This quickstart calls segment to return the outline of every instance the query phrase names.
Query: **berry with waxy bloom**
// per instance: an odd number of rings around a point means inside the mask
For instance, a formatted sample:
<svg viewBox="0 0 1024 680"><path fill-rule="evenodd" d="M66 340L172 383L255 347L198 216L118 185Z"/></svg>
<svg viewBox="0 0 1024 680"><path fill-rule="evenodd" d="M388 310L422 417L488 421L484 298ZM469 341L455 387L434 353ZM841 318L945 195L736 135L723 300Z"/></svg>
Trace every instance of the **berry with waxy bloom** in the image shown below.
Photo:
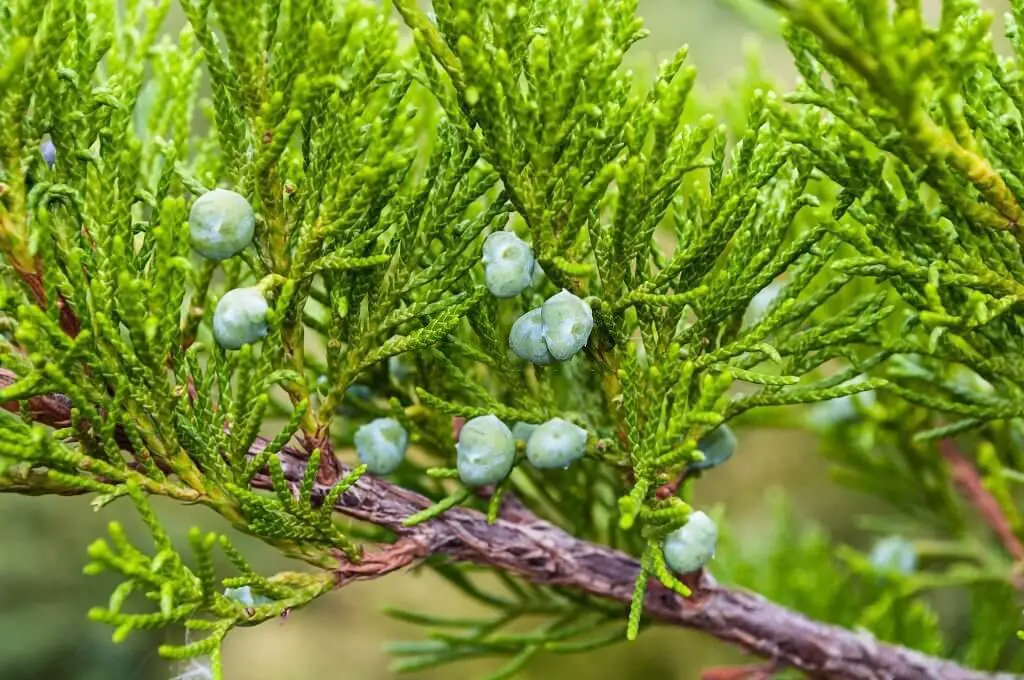
<svg viewBox="0 0 1024 680"><path fill-rule="evenodd" d="M552 357L560 361L566 361L587 345L593 326L593 314L589 304L565 289L550 297L541 308L544 341Z"/></svg>
<svg viewBox="0 0 1024 680"><path fill-rule="evenodd" d="M493 414L474 418L466 422L461 428L456 448L457 454L456 466L460 478L466 486L475 487L496 484L506 477L512 469L515 457L515 439L507 426Z"/></svg>
<svg viewBox="0 0 1024 680"><path fill-rule="evenodd" d="M695 511L688 517L685 525L671 533L665 538L663 549L666 563L671 570L679 574L687 574L702 568L714 556L718 539L718 528L714 521L702 511Z"/></svg>
<svg viewBox="0 0 1024 680"><path fill-rule="evenodd" d="M388 370L391 377L396 381L400 383L404 382L412 374L414 367L409 359L401 355L395 355L388 358L387 366Z"/></svg>
<svg viewBox="0 0 1024 680"><path fill-rule="evenodd" d="M544 365L552 363L553 359L544 339L544 327L540 307L522 314L514 323L509 333L509 345L513 352L520 358L535 364Z"/></svg>
<svg viewBox="0 0 1024 680"><path fill-rule="evenodd" d="M499 231L490 234L484 242L482 259L485 270L485 282L488 289L495 297L508 298L519 294L531 284L534 268L534 257L530 246L512 232L508 231Z"/></svg>
<svg viewBox="0 0 1024 680"><path fill-rule="evenodd" d="M730 458L736 450L737 442L735 435L727 425L723 424L705 435L698 443L698 447L704 455L704 460L691 462L686 466L689 472L708 470L721 464Z"/></svg>
<svg viewBox="0 0 1024 680"><path fill-rule="evenodd" d="M531 435L540 426L538 425L524 422L518 422L513 425L511 430L514 438L518 441L520 441L525 444L528 442Z"/></svg>
<svg viewBox="0 0 1024 680"><path fill-rule="evenodd" d="M48 167L52 169L56 162L57 152L54 144L51 138L47 135L45 136L40 145L40 153Z"/></svg>
<svg viewBox="0 0 1024 680"><path fill-rule="evenodd" d="M533 269L531 275L531 286L536 286L540 284L543 280L545 276L545 272L538 262L535 261Z"/></svg>
<svg viewBox="0 0 1024 680"><path fill-rule="evenodd" d="M236 588L226 588L224 592L225 596L235 601L245 607L256 607L272 603L274 600L258 594L253 593L250 586L243 586Z"/></svg>
<svg viewBox="0 0 1024 680"><path fill-rule="evenodd" d="M395 471L404 459L409 441L408 433L397 420L390 418L378 418L360 427L356 432L354 439L357 454L361 463L366 465L369 472L375 475L386 475Z"/></svg>
<svg viewBox="0 0 1024 680"><path fill-rule="evenodd" d="M896 571L906 574L915 571L917 560L917 555L913 545L900 536L889 536L877 542L870 553L870 561L877 569Z"/></svg>
<svg viewBox="0 0 1024 680"><path fill-rule="evenodd" d="M533 466L541 469L566 468L585 454L588 431L570 422L556 417L540 425L531 435L527 443L526 454L527 458Z"/></svg>
<svg viewBox="0 0 1024 680"><path fill-rule="evenodd" d="M229 290L219 301L215 309L213 319L213 331L216 342L224 349L238 349L247 344L251 344L265 337L268 331L267 317L269 306L262 292L256 287L246 287Z"/></svg>
<svg viewBox="0 0 1024 680"><path fill-rule="evenodd" d="M202 195L193 202L189 217L190 238L193 249L202 256L208 259L218 261L226 259L240 252L252 242L255 228L255 215L249 202L241 195L233 191L217 188Z"/></svg>

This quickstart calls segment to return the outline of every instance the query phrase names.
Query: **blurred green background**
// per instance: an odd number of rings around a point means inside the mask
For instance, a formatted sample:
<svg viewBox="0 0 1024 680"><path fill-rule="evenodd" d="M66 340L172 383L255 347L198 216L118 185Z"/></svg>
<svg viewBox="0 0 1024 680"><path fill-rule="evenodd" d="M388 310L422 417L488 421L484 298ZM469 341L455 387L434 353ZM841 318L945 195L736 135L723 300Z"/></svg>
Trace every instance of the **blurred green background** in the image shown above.
<svg viewBox="0 0 1024 680"><path fill-rule="evenodd" d="M87 621L87 608L105 601L114 585L110 578L82 576L86 546L105 531L106 522L117 518L136 530L140 528L129 507L118 504L94 514L87 499L0 497L0 638L0 680L144 680L173 677L182 671L156 656L156 646L166 639L178 641L182 631L132 636L124 645L111 644L109 627ZM226 647L227 680L285 680L307 678L347 680L374 680L392 678L383 646L388 640L415 638L421 631L389 619L378 611L386 604L457 614L472 612L470 603L428 573L394 575L376 582L349 586L284 621L232 633ZM697 500L701 505L724 504L730 528L748 541L765 540L769 520L768 495L774 487L784 487L798 516L824 525L835 539L860 546L869 538L857 529L856 516L874 504L835 485L817 454L815 438L801 432L741 429L740 446L734 461L706 476L698 485ZM788 54L779 41L758 31L759 22L742 19L724 0L640 0L640 10L652 34L630 57L638 66L655 63L683 43L689 43L702 90L722 90L744 64L748 48L756 47L767 72L785 81L792 77ZM592 680L656 677L665 680L696 680L704 666L743 661L737 651L687 631L665 629L648 632L637 643L619 645L585 656L543 657L522 676L527 679L557 678L569 671ZM222 532L228 529L211 512L164 503L157 506L179 539L191 525ZM263 569L295 568L258 543L240 536L236 544ZM493 665L483 662L416 676L422 678L475 677ZM772 22L769 12L754 14Z"/></svg>

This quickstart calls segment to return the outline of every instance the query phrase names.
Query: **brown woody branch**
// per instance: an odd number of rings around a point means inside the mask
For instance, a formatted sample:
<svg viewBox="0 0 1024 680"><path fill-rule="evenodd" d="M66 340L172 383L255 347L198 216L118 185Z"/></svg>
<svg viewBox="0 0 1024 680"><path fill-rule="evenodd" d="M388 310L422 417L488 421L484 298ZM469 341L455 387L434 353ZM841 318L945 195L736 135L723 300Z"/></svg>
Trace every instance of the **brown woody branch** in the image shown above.
<svg viewBox="0 0 1024 680"><path fill-rule="evenodd" d="M622 603L624 616L640 566L635 558L611 548L586 542L537 517L520 505L513 505L505 516L491 525L480 512L463 508L452 509L435 519L414 527L403 526L402 520L430 505L429 498L366 474L340 498L334 509L342 514L389 529L399 537L395 544L379 552L368 554L361 564L345 564L339 568L339 585L392 572L429 555L484 565L520 576L539 585L563 587ZM645 601L645 615L664 623L696 629L782 666L798 669L815 678L866 680L1015 680L1023 676L976 671L899 646L881 643L869 634L822 623L775 604L754 593L722 587L705 571L692 580L697 587L692 598L685 599L652 580ZM69 422L70 402L64 396L52 395L31 399L28 407L33 417L44 424L63 426ZM303 477L307 462L301 452L286 450L280 456L286 479L297 484ZM270 489L270 477L258 474L253 485ZM314 488L315 497L323 499L331 487L319 485ZM249 453L256 456L268 443L260 438ZM14 377L0 372L0 387ZM342 465L342 475L350 471Z"/></svg>

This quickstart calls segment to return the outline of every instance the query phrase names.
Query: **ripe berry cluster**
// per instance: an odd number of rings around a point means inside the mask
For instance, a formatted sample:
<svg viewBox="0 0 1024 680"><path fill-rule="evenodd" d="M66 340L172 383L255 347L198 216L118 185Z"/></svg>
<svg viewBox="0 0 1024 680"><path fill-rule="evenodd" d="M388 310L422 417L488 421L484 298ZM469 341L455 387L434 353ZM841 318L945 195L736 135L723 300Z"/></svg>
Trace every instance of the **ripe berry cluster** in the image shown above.
<svg viewBox="0 0 1024 680"><path fill-rule="evenodd" d="M527 460L538 469L565 468L585 454L588 437L587 431L579 426L557 417L539 425L517 423L512 430L495 415L485 415L470 420L463 425L456 448L457 456L456 466L461 480L468 486L476 487L498 483L508 476L515 462L516 441L525 442Z"/></svg>
<svg viewBox="0 0 1024 680"><path fill-rule="evenodd" d="M509 338L510 349L519 357L534 364L546 365L556 361L566 361L586 346L593 328L593 312L587 303L567 290L563 290L547 299L542 306L526 312L513 324Z"/></svg>

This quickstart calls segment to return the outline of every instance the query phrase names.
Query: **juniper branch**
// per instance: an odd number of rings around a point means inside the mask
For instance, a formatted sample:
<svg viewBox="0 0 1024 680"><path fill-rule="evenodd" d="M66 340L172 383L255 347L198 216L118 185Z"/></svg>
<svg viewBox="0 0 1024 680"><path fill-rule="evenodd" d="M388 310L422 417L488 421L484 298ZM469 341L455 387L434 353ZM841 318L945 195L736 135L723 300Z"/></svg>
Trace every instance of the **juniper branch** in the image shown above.
<svg viewBox="0 0 1024 680"><path fill-rule="evenodd" d="M431 555L483 565L520 576L536 584L568 588L628 605L640 567L639 561L623 552L584 541L537 517L511 500L511 511L491 524L481 512L457 507L429 521L409 528L402 520L432 505L426 497L378 478L364 476L339 498L334 509L345 516L371 523L394 532L399 538L393 545L365 557L361 563L338 565L338 586L387 574ZM1021 675L977 671L903 647L880 642L869 634L822 623L773 603L756 594L719 585L707 570L694 579L694 595L687 600L652 579L646 597L644 614L663 623L695 629L787 667L803 671L812 678L862 680L940 680L1014 680ZM45 395L28 400L32 419L49 426L66 426L70 421L71 400L62 395ZM285 478L297 490L304 477L307 461L303 453L285 447L279 455ZM4 491L67 494L81 493L80 489L61 489L43 476L44 487L33 487L31 478L18 485L0 487ZM272 489L272 478L263 471L252 478L254 487ZM330 485L315 484L312 491L313 500L320 503L330 493ZM250 459L259 455L269 442L259 437L249 452ZM0 386L14 381L14 374L0 369ZM17 404L4 404L4 408L17 410ZM342 477L350 470L342 466Z"/></svg>

